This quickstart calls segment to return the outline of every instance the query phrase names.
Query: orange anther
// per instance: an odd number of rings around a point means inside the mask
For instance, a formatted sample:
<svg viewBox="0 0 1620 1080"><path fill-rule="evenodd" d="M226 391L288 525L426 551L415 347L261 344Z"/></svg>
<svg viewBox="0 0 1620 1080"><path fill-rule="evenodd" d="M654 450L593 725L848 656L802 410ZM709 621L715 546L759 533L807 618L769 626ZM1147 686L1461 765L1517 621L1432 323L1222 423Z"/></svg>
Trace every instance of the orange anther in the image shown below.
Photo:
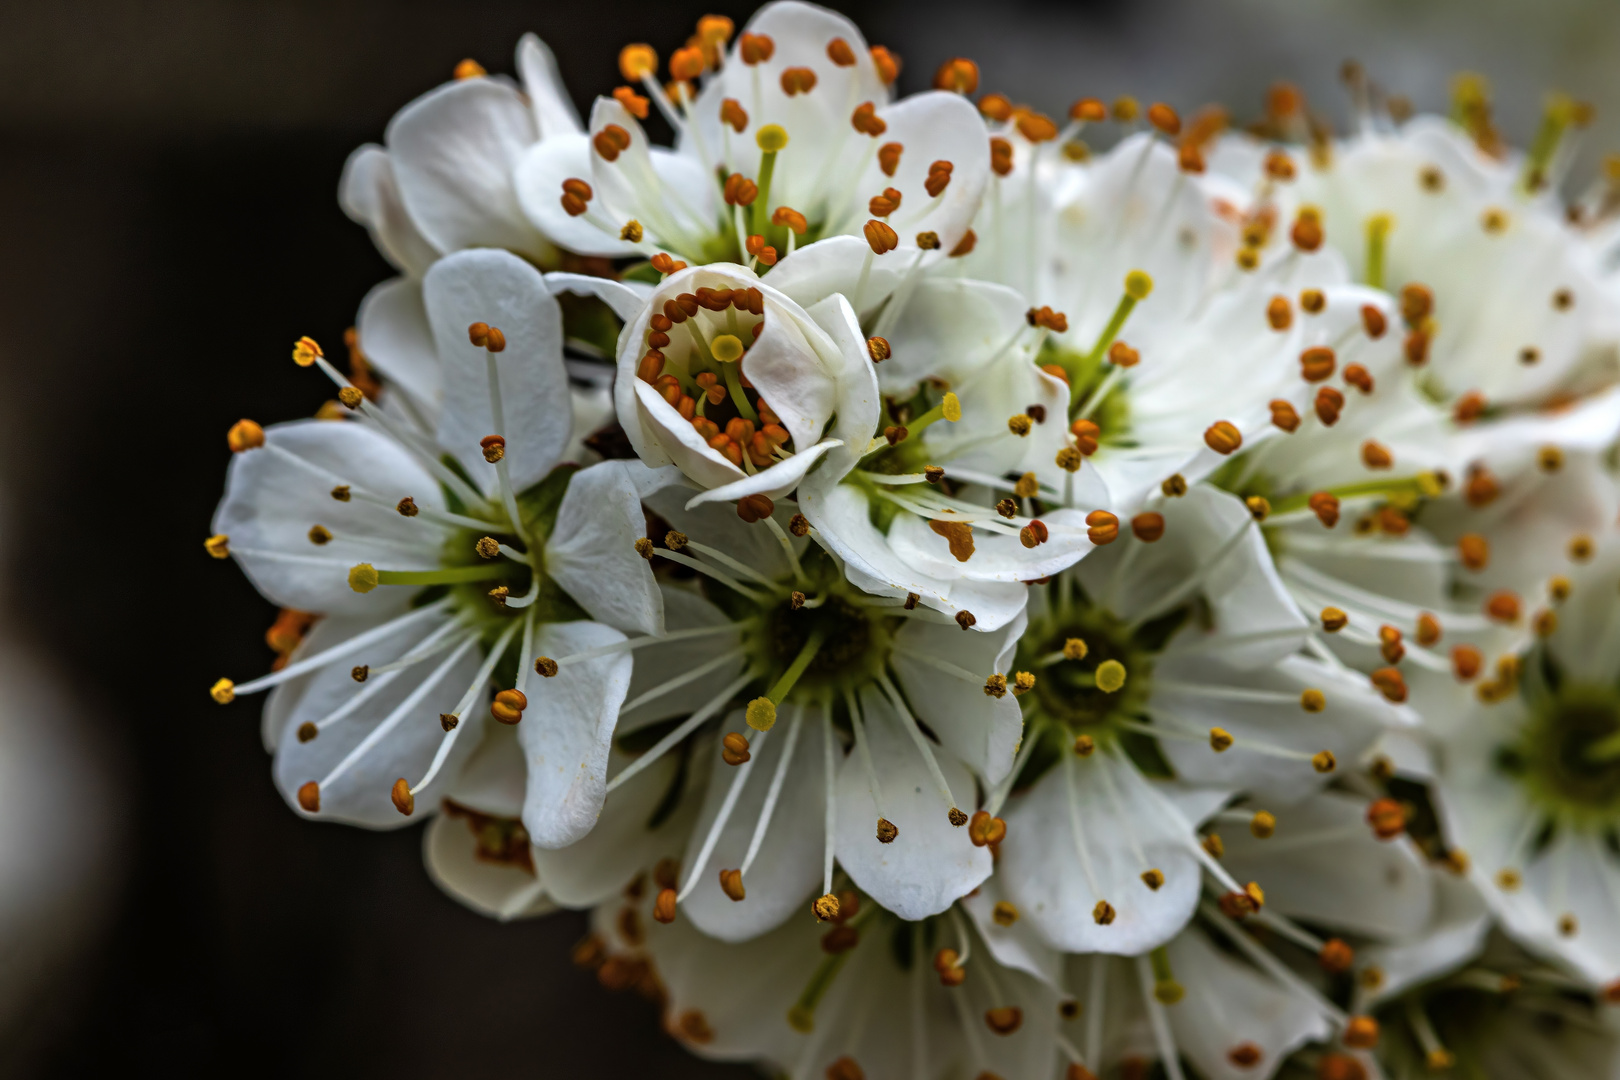
<svg viewBox="0 0 1620 1080"><path fill-rule="evenodd" d="M1077 419L1070 425L1070 433L1074 436L1076 448L1086 457L1096 453L1099 445L1100 427L1093 421L1086 419Z"/></svg>
<svg viewBox="0 0 1620 1080"><path fill-rule="evenodd" d="M936 160L930 164L928 174L925 180L925 190L930 197L938 197L946 188L950 182L954 166L950 161L942 160Z"/></svg>
<svg viewBox="0 0 1620 1080"><path fill-rule="evenodd" d="M1373 377L1365 367L1359 364L1353 363L1345 367L1343 374L1344 379L1347 384L1354 386L1364 394L1372 394L1375 385Z"/></svg>
<svg viewBox="0 0 1620 1080"><path fill-rule="evenodd" d="M856 62L856 56L853 49L847 41L840 37L829 42L826 51L829 58L834 64L840 67L852 67Z"/></svg>
<svg viewBox="0 0 1620 1080"><path fill-rule="evenodd" d="M1070 106L1069 115L1072 120L1083 122L1101 122L1107 119L1107 112L1105 104L1099 99L1093 98L1085 98L1077 101Z"/></svg>
<svg viewBox="0 0 1620 1080"><path fill-rule="evenodd" d="M865 102L858 106L852 115L851 120L852 125L856 131L869 135L875 138L880 136L886 132L887 126L886 122L875 115L875 105L871 102Z"/></svg>
<svg viewBox="0 0 1620 1080"><path fill-rule="evenodd" d="M958 57L946 61L937 69L933 83L935 89L951 91L961 94L970 95L976 92L979 84L979 72L977 64L971 60Z"/></svg>
<svg viewBox="0 0 1620 1080"><path fill-rule="evenodd" d="M1391 468L1394 463L1394 458L1388 448L1374 440L1365 440L1361 447L1361 458L1364 466L1370 469L1379 470Z"/></svg>
<svg viewBox="0 0 1620 1080"><path fill-rule="evenodd" d="M1286 330L1294 324L1294 310L1285 296L1272 296L1272 301L1265 305L1265 321L1270 322L1273 330Z"/></svg>
<svg viewBox="0 0 1620 1080"><path fill-rule="evenodd" d="M1472 681L1479 673L1483 664L1483 655L1477 647L1471 645L1463 644L1453 647L1451 655L1453 672L1456 679L1463 682Z"/></svg>
<svg viewBox="0 0 1620 1080"><path fill-rule="evenodd" d="M744 33L739 40L738 50L740 58L745 64L752 66L769 60L774 53L774 40L767 35Z"/></svg>
<svg viewBox="0 0 1620 1080"><path fill-rule="evenodd" d="M1006 122L1013 114L1014 108L1010 100L1004 95L997 93L991 93L981 98L978 106L982 116L997 122Z"/></svg>
<svg viewBox="0 0 1620 1080"><path fill-rule="evenodd" d="M901 192L891 187L885 189L880 195L874 196L869 200L869 213L874 217L888 217L898 209L901 203Z"/></svg>
<svg viewBox="0 0 1620 1080"><path fill-rule="evenodd" d="M1403 675L1395 667L1385 667L1374 670L1370 675L1370 680L1375 688L1388 700L1394 703L1405 702L1408 692Z"/></svg>
<svg viewBox="0 0 1620 1080"><path fill-rule="evenodd" d="M884 46L871 46L870 54L882 82L886 85L891 85L897 80L901 65L900 58Z"/></svg>
<svg viewBox="0 0 1620 1080"><path fill-rule="evenodd" d="M1241 447L1243 439L1238 427L1223 419L1210 426L1204 433L1204 441L1209 448L1222 455L1229 455Z"/></svg>
<svg viewBox="0 0 1620 1080"><path fill-rule="evenodd" d="M1054 122L1043 114L1032 112L1026 112L1019 115L1016 124L1017 130L1027 140L1036 144L1055 139L1058 133L1058 128Z"/></svg>
<svg viewBox="0 0 1620 1080"><path fill-rule="evenodd" d="M526 695L515 689L507 689L497 693L491 707L491 715L502 724L515 724L519 722L527 705Z"/></svg>
<svg viewBox="0 0 1620 1080"><path fill-rule="evenodd" d="M1465 497L1469 505L1477 509L1488 505L1496 499L1500 493L1500 488L1493 474L1482 467L1471 470L1465 488Z"/></svg>
<svg viewBox="0 0 1620 1080"><path fill-rule="evenodd" d="M788 207L779 207L772 213L771 224L779 226L784 226L791 229L796 235L803 236L808 228L808 223L804 215ZM753 311L754 314L760 314L760 311Z"/></svg>
<svg viewBox="0 0 1620 1080"><path fill-rule="evenodd" d="M722 100L720 112L722 123L729 125L735 132L740 133L746 129L749 118L747 113L738 100L731 98L726 98Z"/></svg>
<svg viewBox="0 0 1620 1080"><path fill-rule="evenodd" d="M903 149L903 144L896 142L889 142L880 147L877 157L882 171L886 176L893 177L897 169Z"/></svg>
<svg viewBox="0 0 1620 1080"><path fill-rule="evenodd" d="M1472 571L1481 571L1489 564L1489 542L1485 536L1475 533L1468 533L1460 537L1457 545L1460 559L1464 567Z"/></svg>
<svg viewBox="0 0 1620 1080"><path fill-rule="evenodd" d="M1496 621L1508 624L1517 622L1520 616L1521 606L1518 596L1509 590L1499 590L1488 597L1485 607L1485 611L1488 617Z"/></svg>
<svg viewBox="0 0 1620 1080"><path fill-rule="evenodd" d="M992 169L998 176L1006 176L1013 170L1013 149L1011 143L1000 137L991 137L990 144Z"/></svg>
<svg viewBox="0 0 1620 1080"><path fill-rule="evenodd" d="M1291 403L1283 399L1273 399L1269 404L1272 424L1285 432L1291 433L1299 427L1301 421L1297 411Z"/></svg>
<svg viewBox="0 0 1620 1080"><path fill-rule="evenodd" d="M230 427L227 433L227 444L232 453L240 453L263 446L265 442L265 434L262 426L252 420L242 419Z"/></svg>
<svg viewBox="0 0 1620 1080"><path fill-rule="evenodd" d="M1087 515L1088 537L1092 543L1100 546L1113 542L1119 535L1119 520L1114 514L1101 510L1095 510Z"/></svg>
<svg viewBox="0 0 1620 1080"><path fill-rule="evenodd" d="M656 51L648 44L631 44L623 47L619 55L619 67L621 75L629 82L640 82L644 76L656 73L658 60Z"/></svg>
<svg viewBox="0 0 1620 1080"><path fill-rule="evenodd" d="M1311 495L1308 500L1308 506L1318 518L1325 528L1333 528L1338 522L1340 515L1340 500L1329 492L1319 491Z"/></svg>
<svg viewBox="0 0 1620 1080"><path fill-rule="evenodd" d="M874 254L882 255L897 248L899 243L897 234L892 227L883 222L874 219L867 222L863 230L865 236Z"/></svg>
<svg viewBox="0 0 1620 1080"><path fill-rule="evenodd" d="M1399 296L1401 314L1404 322L1410 327L1418 327L1434 310L1434 297L1432 291L1426 286L1414 282L1402 287Z"/></svg>
<svg viewBox="0 0 1620 1080"><path fill-rule="evenodd" d="M815 86L818 79L813 69L806 67L790 67L783 70L780 79L780 84L784 93L791 97L801 93L809 93Z"/></svg>
<svg viewBox="0 0 1620 1080"><path fill-rule="evenodd" d="M1150 124L1165 135L1174 137L1181 132L1181 121L1179 116L1173 108L1161 102L1150 105L1147 111L1147 117Z"/></svg>
<svg viewBox="0 0 1620 1080"><path fill-rule="evenodd" d="M1143 512L1132 518L1131 523L1132 532L1139 540L1149 543L1155 542L1162 537L1165 529L1165 521L1162 514L1154 512Z"/></svg>
<svg viewBox="0 0 1620 1080"><path fill-rule="evenodd" d="M1322 387L1318 389L1314 404L1314 410L1320 421L1327 426L1332 426L1337 422L1344 405L1344 399L1343 394L1331 387Z"/></svg>
<svg viewBox="0 0 1620 1080"><path fill-rule="evenodd" d="M1336 359L1333 349L1321 346L1305 349L1300 356L1302 376L1307 382L1320 382L1330 378L1336 369Z"/></svg>

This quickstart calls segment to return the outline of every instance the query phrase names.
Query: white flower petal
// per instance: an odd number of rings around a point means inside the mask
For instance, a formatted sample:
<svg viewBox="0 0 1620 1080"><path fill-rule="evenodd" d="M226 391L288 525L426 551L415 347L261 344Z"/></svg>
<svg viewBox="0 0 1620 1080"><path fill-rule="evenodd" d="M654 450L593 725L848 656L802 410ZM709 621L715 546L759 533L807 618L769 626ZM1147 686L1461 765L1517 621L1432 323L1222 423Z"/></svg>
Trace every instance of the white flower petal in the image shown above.
<svg viewBox="0 0 1620 1080"><path fill-rule="evenodd" d="M374 144L367 144L356 149L346 161L339 186L339 203L350 218L367 227L375 244L389 262L409 275L420 276L441 254L420 233L401 199L392 162L386 150Z"/></svg>
<svg viewBox="0 0 1620 1080"><path fill-rule="evenodd" d="M596 620L626 632L663 633L663 603L648 562L635 550L635 543L645 532L645 518L634 486L622 462L606 461L573 474L559 508L556 525L545 546L545 570Z"/></svg>
<svg viewBox="0 0 1620 1080"><path fill-rule="evenodd" d="M397 673L386 683L356 684L347 661L331 665L280 688L279 694L296 698L283 725L272 772L276 785L290 806L300 810L296 793L306 782L322 780L439 671L454 652L436 654ZM453 708L476 677L482 656L474 647L443 671L426 695L361 757L330 783L321 783L318 818L378 829L398 828L420 819L401 815L391 800L391 789L399 777L416 785L425 775L446 734L437 719L439 713ZM419 809L432 812L482 738L486 716L480 703L462 717L451 753L432 784L416 794ZM375 667L400 659L449 623L453 616L443 612L413 623L356 654L353 661ZM362 693L368 696L354 710L326 727L312 741L299 741L298 732L303 723L320 723ZM339 640L379 626L381 619L333 619L325 632Z"/></svg>
<svg viewBox="0 0 1620 1080"><path fill-rule="evenodd" d="M528 682L532 692L527 713L519 726L519 737L526 754L529 781L522 818L535 846L556 849L574 843L591 830L603 808L608 760L617 715L630 683L632 656L626 652L563 664L555 677ZM620 632L594 622L545 625L535 637L536 653L557 658L625 640Z"/></svg>
<svg viewBox="0 0 1620 1080"><path fill-rule="evenodd" d="M825 778L820 711L784 706L767 740L742 767L725 765L716 746L709 751L712 764L701 812L691 832L683 863L690 868L708 836L733 783L741 776L744 786L697 883L680 908L700 930L724 942L746 941L775 928L795 912L803 919L820 882L825 841ZM777 771L790 743L792 755L779 797L755 861L744 876L745 900L733 901L722 892L718 878L720 870L741 868ZM760 737L742 722L742 713L735 713L723 727L723 732L740 732L757 744Z"/></svg>
<svg viewBox="0 0 1620 1080"><path fill-rule="evenodd" d="M572 421L567 375L562 362L562 315L538 271L525 261L505 251L479 250L459 253L438 262L425 279L424 296L443 371L444 400L438 426L438 443L455 457L486 492L496 489L495 469L484 460L480 440L491 434L501 434L506 441L504 461L518 493L544 477L557 462L571 435ZM504 351L493 355L469 342L468 327L478 321L500 329L507 343ZM504 430L497 431L491 408L488 366L492 355L500 386Z"/></svg>
<svg viewBox="0 0 1620 1080"><path fill-rule="evenodd" d="M593 153L590 136L565 134L546 139L526 149L515 165L512 180L516 197L524 213L533 226L556 244L582 255L617 257L634 254L638 249L606 229L607 222L600 205L593 196L594 213L577 217L568 214L561 204L563 181L577 179L592 183Z"/></svg>
<svg viewBox="0 0 1620 1080"><path fill-rule="evenodd" d="M1189 848L1194 841L1169 820L1132 767L1107 758L1102 749L1083 760L1064 750L1063 757L1029 792L1010 801L1002 813L1008 827L999 866L1009 896L1047 942L1066 951L1136 955L1169 941L1191 918L1199 896L1201 871ZM1106 899L1117 915L1109 926L1096 923L1095 904ZM1108 768L1126 816L1121 817L1098 770ZM1140 875L1151 869L1159 870L1165 879L1159 890L1150 889ZM1084 869L1082 844L1095 878L1095 890ZM1143 854L1139 857L1130 841L1133 837Z"/></svg>
<svg viewBox="0 0 1620 1080"><path fill-rule="evenodd" d="M922 757L889 703L876 690L863 692L861 703L873 764L882 792L882 815L873 797L859 749L852 751L841 765L837 782L838 806L835 840L838 862L858 886L901 919L917 919L940 913L987 878L993 869L989 849L973 847L965 827L952 827L942 797ZM963 766L942 753L935 755L955 799L971 805L974 790L972 777ZM886 816L900 831L892 843L880 844L875 834L878 817Z"/></svg>
<svg viewBox="0 0 1620 1080"><path fill-rule="evenodd" d="M468 821L446 812L434 818L423 833L423 859L429 877L445 892L464 905L483 915L505 921L545 914L555 908L542 890L535 874L523 867L494 863L478 857L478 840Z"/></svg>
<svg viewBox="0 0 1620 1080"><path fill-rule="evenodd" d="M428 418L436 416L442 391L442 378L436 345L424 304L422 285L419 280L402 277L383 282L372 289L362 301L357 318L359 341L367 360L389 383L405 392L419 411Z"/></svg>
<svg viewBox="0 0 1620 1080"><path fill-rule="evenodd" d="M916 716L938 736L942 746L980 775L988 785L998 784L1009 772L1023 734L1023 717L1016 698L1010 693L998 699L984 693L985 680L996 672L1011 678L1010 664L1026 623L1022 614L995 632L965 634L954 623L940 624L911 619L896 633L891 663ZM971 672L976 678L968 680L929 661L941 662Z"/></svg>
<svg viewBox="0 0 1620 1080"><path fill-rule="evenodd" d="M453 81L427 93L402 109L390 122L385 137L403 202L423 236L443 254L474 247L500 247L539 259L548 253L548 245L521 212L510 179L521 153L537 139L534 120L517 89L505 80L486 77Z"/></svg>
<svg viewBox="0 0 1620 1080"><path fill-rule="evenodd" d="M559 135L580 133L583 129L582 122L558 70L556 58L548 46L533 33L525 33L519 42L515 56L516 66L532 110L538 137L543 140Z"/></svg>
<svg viewBox="0 0 1620 1080"><path fill-rule="evenodd" d="M348 587L348 571L358 563L371 563L381 569L421 570L438 568L447 530L420 517L407 518L356 498L342 503L331 496L332 487L346 483L394 502L408 495L424 508L444 507L438 483L395 441L360 423L310 420L274 425L265 430L266 446L233 455L223 498L213 520L213 531L230 537L233 554L257 589L280 606L321 613L379 613L401 609L414 593L406 588L381 588L362 595ZM322 545L310 541L310 530L318 524L329 530L332 539ZM307 463L305 467L277 450Z"/></svg>

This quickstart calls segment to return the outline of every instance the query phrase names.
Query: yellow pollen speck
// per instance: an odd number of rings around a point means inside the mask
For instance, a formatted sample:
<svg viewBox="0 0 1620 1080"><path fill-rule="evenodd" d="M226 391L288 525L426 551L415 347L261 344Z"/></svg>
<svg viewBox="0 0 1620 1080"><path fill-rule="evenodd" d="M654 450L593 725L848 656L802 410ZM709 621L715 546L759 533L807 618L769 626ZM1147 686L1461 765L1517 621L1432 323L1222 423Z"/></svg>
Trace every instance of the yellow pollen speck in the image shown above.
<svg viewBox="0 0 1620 1080"><path fill-rule="evenodd" d="M324 525L316 524L309 529L307 536L310 542L318 546L323 545L329 542L333 539L333 534Z"/></svg>
<svg viewBox="0 0 1620 1080"><path fill-rule="evenodd" d="M1258 839L1266 839L1272 837L1277 824L1275 816L1269 812L1261 810L1255 813L1250 823L1250 833Z"/></svg>
<svg viewBox="0 0 1620 1080"><path fill-rule="evenodd" d="M1209 736L1210 744L1213 750L1218 753L1223 752L1233 745L1233 736L1222 728L1215 727L1210 729Z"/></svg>
<svg viewBox="0 0 1620 1080"><path fill-rule="evenodd" d="M359 389L353 386L344 386L339 391L339 400L343 406L350 410L358 409L364 400L364 395Z"/></svg>
<svg viewBox="0 0 1620 1080"><path fill-rule="evenodd" d="M210 695L215 702L222 705L231 703L235 697L235 684L231 679L221 678L210 688Z"/></svg>
<svg viewBox="0 0 1620 1080"><path fill-rule="evenodd" d="M303 367L308 367L314 364L316 359L325 356L317 341L307 336L299 338L295 343L292 353L292 357L297 365Z"/></svg>
<svg viewBox="0 0 1620 1080"><path fill-rule="evenodd" d="M761 150L768 153L779 152L788 145L789 137L784 128L775 124L768 124L761 127L756 135L756 143Z"/></svg>
<svg viewBox="0 0 1620 1080"><path fill-rule="evenodd" d="M759 697L750 702L746 708L745 717L747 724L752 728L761 732L770 730L776 720L776 704L766 697Z"/></svg>
<svg viewBox="0 0 1620 1080"><path fill-rule="evenodd" d="M1032 420L1028 415L1018 414L1009 418L1007 424L1009 431L1016 436L1023 437L1028 435L1032 427Z"/></svg>
<svg viewBox="0 0 1620 1080"><path fill-rule="evenodd" d="M1153 279L1146 272L1139 270L1133 270L1126 275L1124 283L1125 292L1132 299L1138 301L1145 299L1151 294L1154 286Z"/></svg>
<svg viewBox="0 0 1620 1080"><path fill-rule="evenodd" d="M380 581L378 573L371 564L361 563L350 569L348 576L348 582L352 590L361 593L366 593L377 587Z"/></svg>
<svg viewBox="0 0 1620 1080"><path fill-rule="evenodd" d="M229 538L227 534L216 534L205 540L205 549L212 558L219 559L229 558Z"/></svg>
<svg viewBox="0 0 1620 1080"><path fill-rule="evenodd" d="M1323 711L1326 705L1325 696L1321 690L1313 688L1308 688L1301 693L1300 702L1305 712L1316 713Z"/></svg>
<svg viewBox="0 0 1620 1080"><path fill-rule="evenodd" d="M621 230L620 239L629 243L640 243L645 235L642 225L636 219L629 219Z"/></svg>
<svg viewBox="0 0 1620 1080"><path fill-rule="evenodd" d="M1068 660L1082 660L1088 655L1089 650L1086 642L1080 638L1068 638L1065 642L1063 649L1063 657Z"/></svg>
<svg viewBox="0 0 1620 1080"><path fill-rule="evenodd" d="M714 338L711 347L714 356L717 361L724 363L736 362L741 358L744 352L743 344L739 338L730 334L722 334Z"/></svg>
<svg viewBox="0 0 1620 1080"><path fill-rule="evenodd" d="M1331 751L1323 750L1312 757L1312 765L1316 772L1325 774L1334 771L1336 767L1336 759Z"/></svg>
<svg viewBox="0 0 1620 1080"><path fill-rule="evenodd" d="M1156 891L1164 885L1165 878L1161 870L1155 868L1144 872L1141 876L1141 879L1150 890Z"/></svg>
<svg viewBox="0 0 1620 1080"><path fill-rule="evenodd" d="M1025 671L1015 672L1012 691L1015 696L1021 696L1034 688L1037 679L1033 673Z"/></svg>
<svg viewBox="0 0 1620 1080"><path fill-rule="evenodd" d="M1096 670L1096 685L1099 690L1108 693L1118 692L1125 685L1127 672L1124 665L1117 660L1110 659L1101 663Z"/></svg>
<svg viewBox="0 0 1620 1080"><path fill-rule="evenodd" d="M962 415L961 404L956 394L947 392L941 403L942 414L945 419L954 423L960 420Z"/></svg>

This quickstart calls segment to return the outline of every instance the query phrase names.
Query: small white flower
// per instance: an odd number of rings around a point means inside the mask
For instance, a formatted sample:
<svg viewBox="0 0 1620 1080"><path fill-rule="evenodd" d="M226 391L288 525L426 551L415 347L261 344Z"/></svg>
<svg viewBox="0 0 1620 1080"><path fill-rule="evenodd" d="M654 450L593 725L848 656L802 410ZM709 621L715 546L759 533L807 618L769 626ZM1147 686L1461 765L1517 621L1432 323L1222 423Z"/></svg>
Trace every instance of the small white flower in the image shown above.
<svg viewBox="0 0 1620 1080"><path fill-rule="evenodd" d="M277 786L305 812L376 827L403 824L424 788L433 797L448 784L484 734L484 690L498 666L517 657L515 686L493 706L497 718L513 724L521 717L530 662L540 648L573 651L663 629L661 597L632 544L644 528L636 490L623 463L610 462L577 472L556 467L572 431L570 395L562 365L560 312L539 271L506 252L477 250L442 259L424 278L424 295L443 376L444 400L431 428L407 409L382 409L346 382L305 338L294 359L320 368L339 385L352 421L299 421L263 429L245 420L232 431L234 457L208 549L235 557L262 593L285 607L324 616L285 668L237 687L221 679L215 700L276 687L266 711L266 743L275 746ZM626 658L567 673L575 690L548 704L545 727L612 723L629 682ZM582 834L595 815L571 802L556 809Z"/></svg>
<svg viewBox="0 0 1620 1080"><path fill-rule="evenodd" d="M1030 623L1016 663L1035 674L1034 691L1023 698L1030 726L1020 760L1019 784L1034 786L1004 803L1008 833L999 867L1004 889L1049 944L1063 950L1135 955L1162 944L1186 924L1198 896L1201 865L1234 889L1242 888L1200 846L1192 823L1173 803L1179 785L1254 792L1292 803L1318 789L1340 761L1352 762L1394 717L1364 679L1334 663L1298 652L1310 633L1269 563L1260 529L1241 502L1200 486L1140 516L1129 525L1134 535L1087 558L1032 597ZM987 809L999 814L1007 793L999 790Z"/></svg>
<svg viewBox="0 0 1620 1080"><path fill-rule="evenodd" d="M1613 899L1620 894L1620 865L1606 840L1617 818L1615 758L1620 752L1620 645L1620 592L1620 545L1610 531L1598 551L1587 537L1571 550L1581 559L1551 581L1552 602L1534 620L1539 633L1533 644L1434 698L1425 712L1439 744L1436 762L1438 801L1448 840L1467 855L1471 875L1510 935L1536 953L1558 959L1598 987L1620 979L1620 928Z"/></svg>
<svg viewBox="0 0 1620 1080"><path fill-rule="evenodd" d="M621 71L646 93L629 86L595 103L586 134L546 140L526 154L515 179L528 216L554 241L582 254L662 254L696 264L728 259L768 265L823 237L860 236L870 221L879 224L902 250L930 251L934 260L955 247L968 229L989 172L988 148L975 109L958 95L931 91L891 105L886 72L852 23L832 11L791 0L762 7L723 59L690 45L671 58L673 101L657 79L657 57L648 46L628 46L621 57ZM675 151L651 147L638 121L653 101L679 134ZM707 76L701 91L690 79Z"/></svg>

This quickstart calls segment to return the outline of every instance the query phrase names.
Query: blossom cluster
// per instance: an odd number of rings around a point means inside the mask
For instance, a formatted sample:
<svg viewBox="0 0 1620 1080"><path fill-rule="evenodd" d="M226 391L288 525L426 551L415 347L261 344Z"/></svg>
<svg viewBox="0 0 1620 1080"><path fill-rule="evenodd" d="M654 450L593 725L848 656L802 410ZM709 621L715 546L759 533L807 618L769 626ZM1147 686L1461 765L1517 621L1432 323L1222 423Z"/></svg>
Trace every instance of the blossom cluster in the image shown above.
<svg viewBox="0 0 1620 1080"><path fill-rule="evenodd" d="M1560 194L1590 108L1556 96L1527 152L1505 144L1480 79L1459 78L1449 117L1417 115L1349 68L1354 128L1336 137L1296 90L1279 84L1256 123L1234 130L1224 111L1082 98L1061 121L986 92L970 59L947 59L925 93L896 95L901 60L831 10L776 0L743 28L712 15L665 61L647 44L620 53L621 86L578 116L545 44L524 37L512 80L467 61L348 160L339 197L400 273L364 298L343 370L309 337L292 354L337 387L315 419L230 428L231 465L206 550L235 561L280 612L270 674L211 688L221 705L260 691L274 781L296 814L378 830L427 822L427 872L457 900L501 920L590 907L593 930L575 959L661 1003L667 1030L699 1053L830 1080L1491 1076L1614 1076L1620 966L1620 168L1574 200Z"/></svg>

